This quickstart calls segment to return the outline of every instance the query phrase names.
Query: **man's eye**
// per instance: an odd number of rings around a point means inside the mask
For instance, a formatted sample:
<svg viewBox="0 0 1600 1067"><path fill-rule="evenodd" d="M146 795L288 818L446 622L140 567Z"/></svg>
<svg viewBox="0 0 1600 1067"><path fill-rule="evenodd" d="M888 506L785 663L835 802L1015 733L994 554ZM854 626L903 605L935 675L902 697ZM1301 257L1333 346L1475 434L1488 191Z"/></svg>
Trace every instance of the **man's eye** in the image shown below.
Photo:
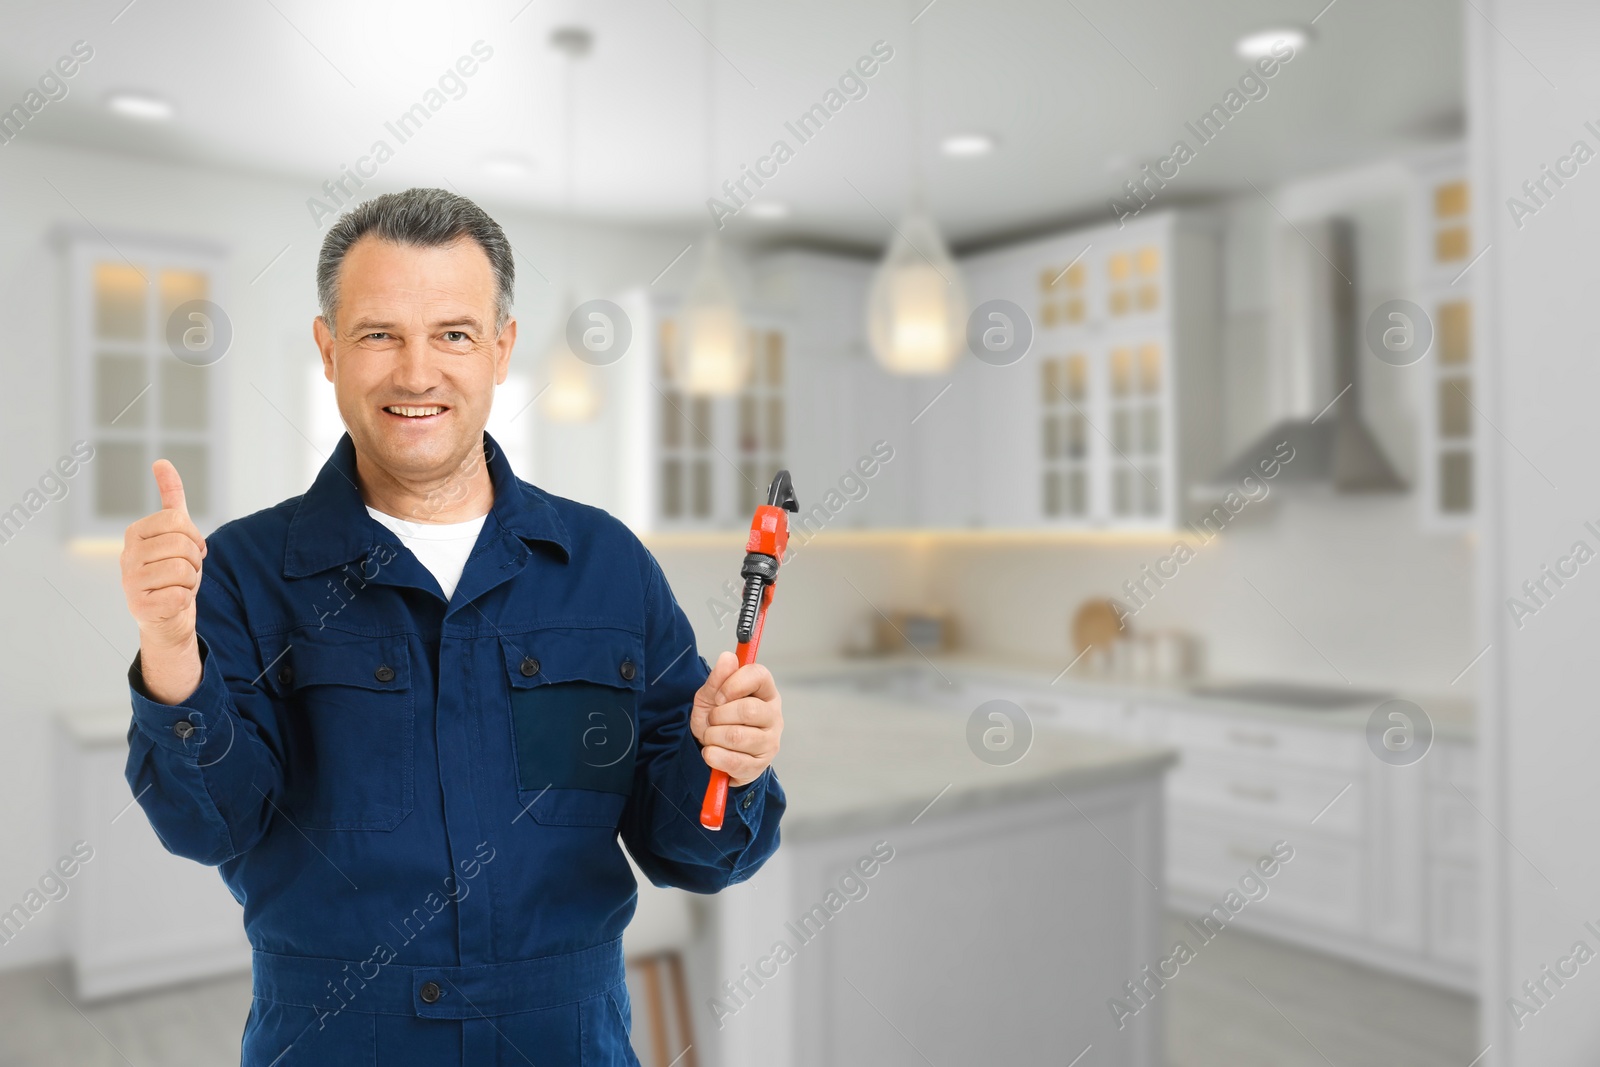
<svg viewBox="0 0 1600 1067"><path fill-rule="evenodd" d="M373 332L364 336L364 339L386 339L389 335L385 332Z"/></svg>
<svg viewBox="0 0 1600 1067"><path fill-rule="evenodd" d="M469 339L468 335L463 331L447 331L444 336L446 340L453 343L458 342L465 341Z"/></svg>

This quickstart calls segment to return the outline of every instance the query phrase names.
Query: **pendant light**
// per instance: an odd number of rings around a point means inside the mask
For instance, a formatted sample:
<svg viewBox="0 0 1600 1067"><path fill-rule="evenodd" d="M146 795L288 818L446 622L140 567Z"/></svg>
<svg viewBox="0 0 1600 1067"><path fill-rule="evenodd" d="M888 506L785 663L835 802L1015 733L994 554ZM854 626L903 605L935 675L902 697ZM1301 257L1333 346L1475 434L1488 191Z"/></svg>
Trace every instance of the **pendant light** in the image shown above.
<svg viewBox="0 0 1600 1067"><path fill-rule="evenodd" d="M932 375L947 372L964 349L968 301L963 279L935 223L923 205L921 100L916 28L913 20L911 36L911 103L913 122L913 193L911 206L896 230L870 285L867 304L868 340L876 358L889 372L905 375Z"/></svg>
<svg viewBox="0 0 1600 1067"><path fill-rule="evenodd" d="M590 420L598 413L601 400L601 388L596 367L574 355L567 340L566 318L574 308L571 259L571 232L574 221L574 190L575 152L574 146L575 108L574 71L577 60L587 56L592 47L592 34L586 28L570 26L554 29L549 43L565 55L564 127L563 294L559 307L561 316L544 351L541 370L546 382L539 395L541 410L548 419L558 422L578 422Z"/></svg>
<svg viewBox="0 0 1600 1067"><path fill-rule="evenodd" d="M678 317L675 343L667 353L667 377L677 389L692 395L726 395L738 391L747 380L751 364L749 336L715 231L708 230L700 242L700 257ZM713 7L708 2L704 54L706 100L705 177L707 190L714 196L714 145L716 124L712 36Z"/></svg>

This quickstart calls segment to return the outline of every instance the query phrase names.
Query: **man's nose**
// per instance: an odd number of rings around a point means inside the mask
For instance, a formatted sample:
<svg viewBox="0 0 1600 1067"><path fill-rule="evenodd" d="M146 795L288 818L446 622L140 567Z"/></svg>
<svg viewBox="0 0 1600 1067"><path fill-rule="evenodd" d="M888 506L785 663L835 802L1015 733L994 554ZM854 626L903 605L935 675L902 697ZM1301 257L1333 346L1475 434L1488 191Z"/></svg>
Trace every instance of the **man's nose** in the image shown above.
<svg viewBox="0 0 1600 1067"><path fill-rule="evenodd" d="M419 339L407 339L397 351L394 366L394 383L400 390L413 394L423 394L440 382L439 370L425 338Z"/></svg>

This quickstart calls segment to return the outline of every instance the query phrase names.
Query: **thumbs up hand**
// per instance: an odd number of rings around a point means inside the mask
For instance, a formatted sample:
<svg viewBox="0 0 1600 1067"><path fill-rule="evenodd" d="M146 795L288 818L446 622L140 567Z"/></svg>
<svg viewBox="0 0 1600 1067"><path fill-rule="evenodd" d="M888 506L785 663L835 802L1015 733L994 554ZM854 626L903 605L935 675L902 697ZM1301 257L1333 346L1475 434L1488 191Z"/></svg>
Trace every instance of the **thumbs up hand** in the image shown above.
<svg viewBox="0 0 1600 1067"><path fill-rule="evenodd" d="M206 542L188 514L182 480L172 463L161 458L152 466L163 508L128 525L120 558L124 596L140 631L143 673L151 695L170 704L183 700L199 682L201 666L196 641L196 600ZM178 696L174 701L158 691L158 687Z"/></svg>

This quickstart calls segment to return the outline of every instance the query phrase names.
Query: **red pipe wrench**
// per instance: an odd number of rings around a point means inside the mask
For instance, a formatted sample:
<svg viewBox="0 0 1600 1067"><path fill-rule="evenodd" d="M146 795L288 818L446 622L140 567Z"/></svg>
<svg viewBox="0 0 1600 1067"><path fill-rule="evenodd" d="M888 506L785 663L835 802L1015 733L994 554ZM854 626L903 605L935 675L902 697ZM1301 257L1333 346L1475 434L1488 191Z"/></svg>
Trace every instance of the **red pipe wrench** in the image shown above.
<svg viewBox="0 0 1600 1067"><path fill-rule="evenodd" d="M741 570L745 583L736 629L736 657L741 666L755 661L768 607L772 601L777 574L788 540L788 512L798 512L798 507L789 470L778 470L769 488L767 503L757 507L746 544L746 555ZM713 769L700 814L701 825L712 830L720 830L723 824L730 776L725 771Z"/></svg>

